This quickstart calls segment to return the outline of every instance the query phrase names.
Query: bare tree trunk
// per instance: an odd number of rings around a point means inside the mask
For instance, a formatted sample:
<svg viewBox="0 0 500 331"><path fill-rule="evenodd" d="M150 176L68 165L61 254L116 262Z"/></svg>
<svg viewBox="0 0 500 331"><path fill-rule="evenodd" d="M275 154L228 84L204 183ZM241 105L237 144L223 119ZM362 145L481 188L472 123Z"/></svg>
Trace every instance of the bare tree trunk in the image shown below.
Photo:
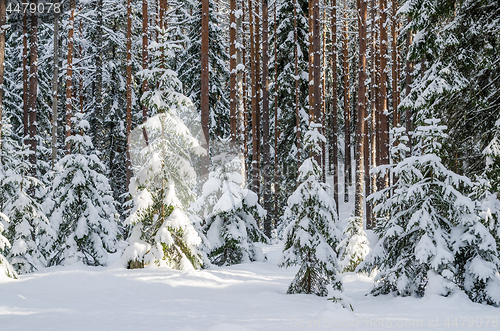
<svg viewBox="0 0 500 331"><path fill-rule="evenodd" d="M366 88L365 84L366 76L366 21L367 17L366 2L365 0L358 0L357 3L359 18L359 48L358 101L358 112L356 124L356 175L355 209L355 217L362 219L363 217L363 193L365 177L365 170L368 153L366 153L365 148L367 144L366 133Z"/></svg>
<svg viewBox="0 0 500 331"><path fill-rule="evenodd" d="M57 161L57 133L58 101L58 87L59 65L59 51L58 40L59 18L59 13L55 13L54 20L54 56L53 60L54 62L53 75L52 98L52 140L51 144L52 150L52 169L54 169L55 164Z"/></svg>
<svg viewBox="0 0 500 331"><path fill-rule="evenodd" d="M320 18L319 4L319 0L313 0L313 67L314 83L313 87L314 111L314 120L317 124L321 124L321 110L322 106L321 91L321 70L320 68L321 64L320 60L321 50ZM318 153L315 157L317 163L321 166L321 154ZM322 127L318 132L322 133Z"/></svg>
<svg viewBox="0 0 500 331"><path fill-rule="evenodd" d="M332 122L333 126L332 130L333 134L332 140L333 166L333 181L334 185L333 189L334 199L336 206L337 212L339 211L338 176L338 126L337 87L338 83L337 70L337 0L332 0L331 27L332 48L331 55L332 81L332 98L331 102L332 110Z"/></svg>
<svg viewBox="0 0 500 331"><path fill-rule="evenodd" d="M301 154L300 150L301 146L301 132L300 123L299 100L299 96L298 61L298 42L297 19L297 10L296 8L297 4L297 0L294 0L294 57L295 65L294 69L295 83L295 102L296 122L297 158L297 170L301 165Z"/></svg>
<svg viewBox="0 0 500 331"><path fill-rule="evenodd" d="M259 69L258 60L258 42L256 29L258 31L257 16L253 11L252 0L249 0L250 35L250 48L251 54L250 58L251 64L252 101L251 99L252 107L252 188L259 196L260 186L259 151L259 100L258 96L259 92L258 87L258 73Z"/></svg>
<svg viewBox="0 0 500 331"><path fill-rule="evenodd" d="M38 44L37 40L38 24L38 13L35 11L31 16L31 25L30 48L30 65L29 88L29 124L30 148L31 154L29 158L31 165L31 176L36 177L37 170L36 167L37 160L36 156L37 144L36 138L37 130L37 125L36 121L37 115L37 89L38 67ZM38 0L34 0L33 2L38 9ZM30 193L34 196L34 191Z"/></svg>
<svg viewBox="0 0 500 331"><path fill-rule="evenodd" d="M25 12L23 16L23 117L24 139L24 144L28 146L29 124L29 114L28 110L29 104L29 94L28 59L28 41L27 12Z"/></svg>
<svg viewBox="0 0 500 331"><path fill-rule="evenodd" d="M386 70L387 58L386 60L387 52L387 31L386 27L387 15L386 9L387 5L387 0L380 0L380 67L380 98L381 138L381 164L389 164L389 125L388 120L387 97L387 74ZM385 173L383 187L388 187L389 181L388 173Z"/></svg>
<svg viewBox="0 0 500 331"><path fill-rule="evenodd" d="M79 87L79 100L80 112L83 113L84 111L84 81L82 73L82 61L84 57L82 44L80 42L79 46L79 50L78 55L80 59L79 68L80 68ZM82 20L80 17L79 22L79 37L83 39L83 33ZM79 4L79 12L81 12L81 4Z"/></svg>
<svg viewBox="0 0 500 331"><path fill-rule="evenodd" d="M399 126L400 121L398 109L399 102L398 93L398 83L399 79L398 74L398 65L397 65L399 61L398 56L398 47L397 45L398 29L397 8L398 4L397 0L392 0L391 4L391 8L392 34L392 90L393 114L393 126L395 127Z"/></svg>
<svg viewBox="0 0 500 331"><path fill-rule="evenodd" d="M207 155L202 160L202 175L208 175L210 159L209 158L209 115L210 111L209 98L209 24L209 0L202 0L202 15L201 38L201 114L202 136L202 146L207 150Z"/></svg>
<svg viewBox="0 0 500 331"><path fill-rule="evenodd" d="M103 4L103 0L97 0L97 9L96 46L95 62L96 68L95 95L95 123L96 127L95 129L96 135L95 139L96 143L96 147L101 153L104 147L104 129L103 124L104 120L102 92L103 76Z"/></svg>
<svg viewBox="0 0 500 331"><path fill-rule="evenodd" d="M313 86L314 82L313 83L314 67L313 69L314 63L313 36L313 4L314 0L308 0L308 24L309 28L308 35L309 46L308 63L308 81L309 103L309 123L314 122L314 90Z"/></svg>
<svg viewBox="0 0 500 331"><path fill-rule="evenodd" d="M412 72L413 66L411 61L407 60L406 63L406 75L405 79L406 91L406 96L409 96L411 92L412 76ZM410 149L410 155L412 146L410 131L411 132L412 130L411 110L407 106L405 113L405 117L406 133L408 137L408 146ZM412 43L412 34L411 30L408 30L407 33L406 45L408 50ZM408 25L411 21L411 18L408 18Z"/></svg>
<svg viewBox="0 0 500 331"><path fill-rule="evenodd" d="M326 26L326 10L323 10L323 21L321 27L323 34L322 52L321 56L322 60L321 73L321 96L322 94L321 103L322 132L326 139L326 123L327 119L326 108L326 70L327 66L326 45L326 35L327 31ZM325 184L326 182L326 174L327 170L326 165L326 141L322 143L322 179ZM327 0L323 0L323 2L325 9L327 5Z"/></svg>
<svg viewBox="0 0 500 331"><path fill-rule="evenodd" d="M272 206L271 201L271 187L270 164L270 147L269 134L270 130L269 115L269 65L268 48L269 44L268 39L268 0L262 0L262 67L263 73L262 77L263 87L263 106L262 111L263 147L262 166L263 170L264 198L264 208L269 212L264 221L264 230L267 236L271 238L271 210Z"/></svg>
<svg viewBox="0 0 500 331"><path fill-rule="evenodd" d="M131 161L131 140L132 116L132 7L131 0L127 0L127 73L126 84L127 93L126 98L127 102L126 111L126 119L127 125L126 130L127 140L126 167L127 187L129 187L130 181L132 176Z"/></svg>
<svg viewBox="0 0 500 331"><path fill-rule="evenodd" d="M73 71L73 58L74 36L75 13L76 7L75 0L70 0L70 14L68 28L68 44L67 63L66 86L65 119L66 125L65 130L65 134L66 140L71 134L71 127L72 105L73 85L72 87ZM66 154L70 154L71 150L71 145L68 143L66 143Z"/></svg>
<svg viewBox="0 0 500 331"><path fill-rule="evenodd" d="M243 102L243 154L245 170L245 177L248 183L249 167L247 163L248 157L248 118L247 120L248 113L247 109L248 103L247 99L248 95L247 77L246 64L246 31L245 26L246 25L242 24L241 38L242 42L242 60L244 69L242 73L243 92L242 96ZM245 1L241 0L242 18L242 22L245 22Z"/></svg>
<svg viewBox="0 0 500 331"><path fill-rule="evenodd" d="M260 8L257 4L254 9L255 35L255 58L256 66L255 64L256 92L255 96L256 104L256 129L257 137L256 141L257 161L258 179L257 184L255 188L255 194L256 192L260 200L261 195L260 192L261 162L261 96L261 77L260 48L261 44L260 39Z"/></svg>
<svg viewBox="0 0 500 331"><path fill-rule="evenodd" d="M351 134L350 129L350 102L349 79L349 65L348 58L349 60L348 44L349 40L348 33L347 5L345 5L344 10L343 40L342 44L343 48L343 82L344 104L344 112L345 150L344 188L344 202L349 202L349 196L348 187L352 184L351 163L351 149L350 138Z"/></svg>
<svg viewBox="0 0 500 331"><path fill-rule="evenodd" d="M142 16L143 14L142 21L142 69L147 71L149 62L148 53L148 0L142 0ZM148 109L144 103L142 106L142 122L146 124L148 117ZM148 92L148 83L145 77L142 82L142 93ZM148 141L147 137L145 134L146 142ZM143 132L146 134L146 131Z"/></svg>
<svg viewBox="0 0 500 331"><path fill-rule="evenodd" d="M236 72L236 130L235 134L236 138L236 145L238 156L241 160L242 167L241 170L241 174L244 179L242 185L245 185L246 181L246 172L244 146L244 141L243 139L244 131L246 131L244 118L245 114L244 85L244 69L238 67L244 64L243 42L244 36L242 28L243 16L243 1L238 1L238 6L241 10L240 14L236 18L236 34L235 38L238 45L236 48L236 64L235 68Z"/></svg>
<svg viewBox="0 0 500 331"><path fill-rule="evenodd" d="M371 167L373 168L377 166L377 126L376 121L377 117L376 96L376 53L376 41L375 18L376 11L375 6L375 0L371 0L371 6L370 10L371 14L371 66L371 91L370 95L371 125L370 148L370 159ZM372 229L374 226L371 204L367 200L366 205L366 225L367 229ZM366 195L376 192L376 176L372 175L370 176L369 184L370 188L366 191Z"/></svg>
<svg viewBox="0 0 500 331"><path fill-rule="evenodd" d="M277 12L277 3L275 0L274 5L274 30L275 42L274 63L275 77L274 81L275 85L274 113L274 124L275 128L274 133L274 207L275 227L277 227L278 217L279 213L278 209L279 191L280 184L278 182L278 157L277 153L278 147L278 138L280 134L278 116L278 94L279 90L278 79L278 64L277 60L278 52L278 46L276 42L277 30L277 22L276 18Z"/></svg>
<svg viewBox="0 0 500 331"><path fill-rule="evenodd" d="M229 38L230 38L229 45L230 67L230 128L231 144L234 149L236 142L236 137L237 133L236 124L236 104L237 102L236 97L237 93L236 88L236 25L236 0L229 0L230 7L230 11Z"/></svg>
<svg viewBox="0 0 500 331"><path fill-rule="evenodd" d="M3 86L4 78L4 70L5 48L6 34L4 28L3 28L6 24L6 0L0 0L0 153L2 148L2 126L3 104L3 96L4 84Z"/></svg>

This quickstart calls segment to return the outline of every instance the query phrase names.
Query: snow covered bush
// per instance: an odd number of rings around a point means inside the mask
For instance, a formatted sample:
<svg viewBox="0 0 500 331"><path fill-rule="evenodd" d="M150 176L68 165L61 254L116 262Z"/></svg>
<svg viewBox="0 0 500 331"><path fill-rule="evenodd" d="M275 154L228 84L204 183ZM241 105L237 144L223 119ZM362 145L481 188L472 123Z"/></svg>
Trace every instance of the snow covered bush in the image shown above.
<svg viewBox="0 0 500 331"><path fill-rule="evenodd" d="M150 70L143 70L140 74L148 80L154 88L144 94L142 100L152 114L157 114L133 131L131 155L135 177L131 179L130 189L133 199L133 207L127 222L133 229L125 255L127 261L138 261L147 264L154 263L177 269L189 269L201 267L202 261L198 247L202 241L185 211L194 198L192 188L195 184L196 174L191 161L191 156L195 154L203 154L204 151L179 116L194 113L191 100L181 93L182 85L178 79L177 74L165 66L174 55L174 47L167 38L166 31L161 30L159 43L152 43L151 47L156 65Z"/></svg>
<svg viewBox="0 0 500 331"><path fill-rule="evenodd" d="M482 224L477 214L474 200L460 192L473 184L467 177L457 175L444 167L438 154L441 147L440 141L446 137L445 126L438 125L439 121L435 119L425 120L425 125L418 127L415 132L417 143L415 155L404 159L393 167L392 171L397 180L392 186L371 195L369 198L379 203L373 210L380 216L375 231L380 239L374 249L360 266L360 270L371 271L377 269L376 283L372 291L373 295L393 293L403 296L415 294L422 296L430 291L442 295L448 295L456 287L454 283L470 294L473 284L483 283L493 284L498 277L496 260L493 251L494 240ZM487 266L489 271L473 269L479 265ZM381 170L375 167L374 172ZM477 286L473 291L479 290Z"/></svg>
<svg viewBox="0 0 500 331"><path fill-rule="evenodd" d="M356 268L365 258L369 251L369 243L365 232L363 228L363 220L355 217L350 217L347 224L342 241L340 243L340 260L339 265L343 272L354 272Z"/></svg>
<svg viewBox="0 0 500 331"><path fill-rule="evenodd" d="M247 261L254 261L263 255L254 247L253 242L267 242L268 238L259 228L257 222L265 217L266 211L259 205L257 195L249 189L243 188L243 178L241 174L242 162L236 153L232 154L229 148L229 139L220 139L218 155L212 157L212 170L209 175L209 179L204 183L202 195L193 205L192 210L200 216L202 230L208 240L206 244L209 258L212 263L219 266L236 264Z"/></svg>
<svg viewBox="0 0 500 331"><path fill-rule="evenodd" d="M89 127L89 123L83 118L83 114L79 113L76 116L75 134L67 138L66 142L71 145L71 153L63 157L57 164L52 189L49 193L46 203L47 207L50 211L50 222L57 234L49 261L49 265L66 265L77 262L82 262L87 265L98 266L106 263L109 252L114 252L118 231L115 204L108 180L104 175L105 167L96 155L88 152L93 148L90 137L85 134Z"/></svg>
<svg viewBox="0 0 500 331"><path fill-rule="evenodd" d="M324 185L321 181L321 169L312 156L304 161L299 170L299 178L300 184L296 190L288 199L284 217L287 226L284 233L285 243L283 255L279 263L279 267L288 267L294 265L300 265L300 269L288 289L289 294L298 293L315 294L319 296L328 296L327 286L331 284L335 290L342 291L342 283L338 276L339 270L338 262L339 244L342 239L342 233L338 228L338 216L334 201L325 190ZM320 153L320 142L326 140L312 124L310 129L305 136L305 148L313 152Z"/></svg>

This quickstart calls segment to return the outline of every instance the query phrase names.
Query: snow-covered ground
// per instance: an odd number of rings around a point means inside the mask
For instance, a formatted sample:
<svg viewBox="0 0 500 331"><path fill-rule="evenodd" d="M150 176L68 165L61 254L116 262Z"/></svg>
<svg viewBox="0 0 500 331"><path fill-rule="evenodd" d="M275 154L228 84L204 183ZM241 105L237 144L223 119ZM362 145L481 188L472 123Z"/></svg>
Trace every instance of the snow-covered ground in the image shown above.
<svg viewBox="0 0 500 331"><path fill-rule="evenodd" d="M282 245L262 246L268 257L268 262L258 262L185 273L164 268L150 267L140 270L127 270L120 266L101 268L79 266L50 268L36 273L22 276L19 280L0 280L0 331L21 330L164 330L205 331L289 330L298 329L320 330L335 329L376 330L387 329L422 330L491 330L500 329L498 308L472 303L464 296L417 298L401 298L389 296L374 297L365 295L372 286L372 280L367 277L351 274L343 275L345 294L353 300L354 312L349 311L323 298L312 295L287 295L286 290L297 269L279 269L275 263L281 253Z"/></svg>

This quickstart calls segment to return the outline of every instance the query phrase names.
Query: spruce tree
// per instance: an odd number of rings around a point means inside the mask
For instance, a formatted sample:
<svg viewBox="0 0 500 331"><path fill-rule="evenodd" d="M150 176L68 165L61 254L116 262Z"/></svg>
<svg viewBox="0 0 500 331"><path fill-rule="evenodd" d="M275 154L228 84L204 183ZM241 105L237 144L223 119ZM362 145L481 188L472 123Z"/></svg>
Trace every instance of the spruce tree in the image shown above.
<svg viewBox="0 0 500 331"><path fill-rule="evenodd" d="M342 269L343 272L354 272L359 264L364 260L370 249L366 233L363 228L363 223L361 219L353 217L350 217L344 232L343 238L340 244L341 248L340 259L339 265Z"/></svg>
<svg viewBox="0 0 500 331"><path fill-rule="evenodd" d="M75 124L74 129L75 133L66 139L72 146L71 152L57 162L52 188L45 203L50 213L50 222L57 234L57 238L51 250L52 254L49 258L49 265L66 265L77 262L93 266L105 265L109 253L114 252L118 233L117 220L117 215L111 189L108 180L104 175L106 168L96 155L89 153L93 148L90 138L86 133L89 128L89 122L83 118L83 114L77 113L74 118Z"/></svg>
<svg viewBox="0 0 500 331"><path fill-rule="evenodd" d="M403 296L416 295L423 296L429 287L433 293L448 295L454 288L453 282L455 273L454 245L452 233L456 226L474 215L474 202L459 191L465 186L471 186L471 181L466 177L460 176L447 169L441 162L439 154L442 147L441 142L446 136L444 132L446 127L438 124L438 119L425 120L425 125L417 127L414 138L418 141L414 156L402 159L399 163L392 166L392 175L396 178L392 186L371 195L369 199L377 203L373 211L379 216L375 230L379 239L374 249L358 269L372 272L375 268L379 271L375 279L375 285L371 292L375 295L393 293ZM386 166L376 167L374 171L384 173Z"/></svg>
<svg viewBox="0 0 500 331"><path fill-rule="evenodd" d="M288 206L285 211L284 218L287 225L285 232L285 244L282 257L279 263L280 267L288 267L294 265L300 265L299 270L288 289L287 294L299 293L314 294L320 296L328 295L328 286L332 285L335 291L342 291L342 282L339 276L338 258L342 233L338 227L338 217L334 201L326 191L325 186L321 181L321 168L311 155L301 166L299 178L300 184L293 194L287 199ZM305 135L305 148L318 154L321 150L321 143L325 140L313 123L310 129Z"/></svg>
<svg viewBox="0 0 500 331"><path fill-rule="evenodd" d="M130 189L133 197L133 208L127 222L133 229L125 255L129 265L135 261L147 264L154 263L177 269L189 269L201 267L202 261L198 247L202 241L184 209L195 199L192 190L195 183L196 173L191 164L192 155L204 152L180 117L195 116L191 100L182 93L182 85L177 76L167 65L175 54L175 46L167 37L167 30L159 30L159 42L150 46L154 59L152 69L143 70L139 74L149 80L150 86L157 86L143 94L141 100L148 108L150 112L157 114L133 131L131 151L135 178L132 178ZM145 138L148 142L145 148Z"/></svg>

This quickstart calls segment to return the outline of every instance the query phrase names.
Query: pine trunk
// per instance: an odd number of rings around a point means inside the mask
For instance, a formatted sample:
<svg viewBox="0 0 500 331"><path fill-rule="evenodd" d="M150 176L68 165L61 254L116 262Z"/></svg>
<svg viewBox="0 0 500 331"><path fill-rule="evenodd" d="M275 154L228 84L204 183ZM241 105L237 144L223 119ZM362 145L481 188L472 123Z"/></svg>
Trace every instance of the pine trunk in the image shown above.
<svg viewBox="0 0 500 331"><path fill-rule="evenodd" d="M131 161L131 150L130 152L131 144L131 137L130 137L132 125L132 7L131 0L127 0L127 49L127 59L126 96L126 120L127 124L126 129L127 142L126 163L126 167L127 187L129 187L130 181L132 176Z"/></svg>
<svg viewBox="0 0 500 331"><path fill-rule="evenodd" d="M102 92L103 92L103 50L102 52L103 44L103 0L98 0L96 9L97 13L96 42L96 47L95 62L96 68L95 91L95 118L94 122L96 127L95 128L96 135L95 140L95 148L102 152L104 145L104 129L103 124L104 120Z"/></svg>
<svg viewBox="0 0 500 331"><path fill-rule="evenodd" d="M29 114L28 110L29 104L29 81L28 74L29 70L28 63L28 39L27 12L25 12L23 16L23 118L24 140L24 144L26 145L28 144L29 126Z"/></svg>
<svg viewBox="0 0 500 331"><path fill-rule="evenodd" d="M75 0L70 0L70 14L68 28L68 42L67 63L66 86L65 118L65 138L67 139L71 134L72 101L73 89L72 83L73 75L73 59L74 37L75 12L76 8ZM66 143L66 154L70 154L71 150L71 147L69 143Z"/></svg>
<svg viewBox="0 0 500 331"><path fill-rule="evenodd" d="M231 143L233 149L236 144L237 129L236 128L236 106L237 102L236 79L236 36L236 0L229 0L230 8L229 40L230 72L230 131Z"/></svg>
<svg viewBox="0 0 500 331"><path fill-rule="evenodd" d="M387 0L380 0L379 6L380 8L380 66L380 111L381 133L381 164L385 165L389 163L389 125L388 120L387 97L387 74L386 70L387 62L387 28L386 30L387 14L386 10L387 4ZM388 187L389 183L388 173L384 174L383 188Z"/></svg>
<svg viewBox="0 0 500 331"><path fill-rule="evenodd" d="M351 135L350 130L350 101L349 78L349 65L348 58L349 60L348 43L349 42L348 31L347 4L344 8L343 43L342 41L343 51L343 83L344 105L344 129L345 135L344 168L344 202L349 202L349 193L348 189L352 182L351 167L351 150L350 139Z"/></svg>
<svg viewBox="0 0 500 331"><path fill-rule="evenodd" d="M249 0L249 11L250 33L250 46L251 78L252 96L251 100L252 110L252 188L255 193L259 194L260 186L259 159L259 151L258 144L259 146L258 125L258 100L257 96L258 92L257 74L258 70L257 61L258 54L256 34L257 24L253 21L256 17L253 11L252 0Z"/></svg>
<svg viewBox="0 0 500 331"><path fill-rule="evenodd" d="M393 127L399 126L400 121L398 109L399 102L398 91L398 84L399 80L398 73L398 50L397 43L398 31L397 4L397 0L392 0L391 6L391 10L392 34L392 67L391 65L392 73L392 92L393 114Z"/></svg>
<svg viewBox="0 0 500 331"><path fill-rule="evenodd" d="M36 156L37 144L36 138L37 130L37 125L36 121L37 115L37 95L38 63L38 42L37 38L38 28L38 14L36 11L31 14L31 24L30 47L30 65L29 88L29 126L30 148L31 154L29 158L31 165L31 174L34 178L37 172L36 167L37 160ZM38 0L34 0L33 2L38 9ZM34 190L31 194L34 195Z"/></svg>
<svg viewBox="0 0 500 331"><path fill-rule="evenodd" d="M299 169L301 165L301 154L300 150L301 146L301 133L300 122L299 101L299 97L300 89L299 91L298 66L298 42L297 19L297 0L294 0L294 61L294 65L295 87L295 105L296 121L297 159L297 169Z"/></svg>
<svg viewBox="0 0 500 331"><path fill-rule="evenodd" d="M371 6L370 10L371 14L371 48L370 52L371 58L371 74L370 109L371 113L370 118L371 122L370 149L370 159L371 167L373 168L377 166L377 125L376 88L376 54L375 56L376 48L376 41L375 16L376 12L375 5L375 0L371 0ZM374 226L374 218L372 214L372 204L366 201L366 228L371 230ZM367 195L376 191L376 176L371 175L369 181L369 190L365 190Z"/></svg>
<svg viewBox="0 0 500 331"><path fill-rule="evenodd" d="M272 206L271 201L271 180L270 157L270 147L269 134L270 130L269 115L269 62L268 51L269 47L268 36L268 0L262 0L262 72L263 70L262 79L263 86L262 101L262 123L263 135L262 140L263 148L262 165L263 171L264 197L263 206L268 212L264 222L264 228L265 234L269 237L271 237L271 210Z"/></svg>
<svg viewBox="0 0 500 331"><path fill-rule="evenodd" d="M359 18L359 26L358 30L359 34L359 58L358 91L358 95L356 129L356 174L355 197L355 217L362 219L363 217L363 206L364 202L363 195L366 162L368 158L368 153L366 153L365 148L367 144L366 123L366 88L365 84L366 78L366 21L367 17L366 2L365 0L358 0L357 3Z"/></svg>
<svg viewBox="0 0 500 331"><path fill-rule="evenodd" d="M406 59L406 74L405 81L406 89L405 93L407 98L411 94L412 75L412 68L413 70L412 62ZM410 133L412 129L411 111L409 107L406 107L405 114L406 135L408 136L408 146L410 149L410 154L412 145ZM412 34L411 30L407 30L407 36L406 40L407 52L412 43ZM408 18L408 24L412 21Z"/></svg>
<svg viewBox="0 0 500 331"><path fill-rule="evenodd" d="M336 206L337 212L339 211L338 176L338 126L337 87L338 86L337 67L337 4L336 0L332 0L331 27L332 48L331 55L332 81L332 96L331 100L332 114L332 133L333 131L332 142L333 180L334 185L333 189L334 199Z"/></svg>
<svg viewBox="0 0 500 331"><path fill-rule="evenodd" d="M244 180L242 185L245 185L246 179L246 174L244 146L244 142L243 135L246 130L245 125L245 119L244 119L246 107L244 97L244 69L238 69L239 64L244 66L243 44L243 40L244 36L242 28L243 18L242 12L236 19L236 33L235 38L238 45L236 48L236 96L236 118L235 139L238 156L241 160L242 165L241 174ZM238 0L239 8L243 9L243 2L239 1Z"/></svg>
<svg viewBox="0 0 500 331"><path fill-rule="evenodd" d="M209 156L209 118L210 114L209 95L209 21L209 0L202 0L202 15L201 38L201 115L202 137L202 145L206 150L207 154L202 160L202 177L208 176L209 166L210 161Z"/></svg>
<svg viewBox="0 0 500 331"><path fill-rule="evenodd" d="M275 42L274 60L274 64L275 76L274 81L275 87L274 94L275 92L274 107L274 168L274 207L275 227L277 227L277 223L279 216L278 204L279 196L279 187L280 185L278 181L278 138L280 134L279 128L278 113L278 94L279 90L278 81L278 64L277 60L278 54L278 46ZM276 42L277 30L277 3L275 0L274 7L274 32L275 40Z"/></svg>
<svg viewBox="0 0 500 331"><path fill-rule="evenodd" d="M3 28L6 24L6 0L0 0L0 152L2 148L2 126L3 104L3 94L4 84L3 86L4 78L4 72L5 64L4 66L5 54L5 48L6 34L4 28Z"/></svg>
<svg viewBox="0 0 500 331"><path fill-rule="evenodd" d="M320 19L319 0L313 0L313 69L313 83L314 117L314 122L318 124L322 124L321 113L322 106L321 89L321 61L321 44L320 23ZM321 154L318 153L315 157L317 163L321 166ZM318 130L322 134L322 128Z"/></svg>
<svg viewBox="0 0 500 331"><path fill-rule="evenodd" d="M55 12L54 21L54 55L53 62L54 60L53 74L52 97L52 140L51 144L52 150L52 169L54 169L55 164L57 161L57 134L58 102L58 87L59 65L59 48L58 44L59 14Z"/></svg>

